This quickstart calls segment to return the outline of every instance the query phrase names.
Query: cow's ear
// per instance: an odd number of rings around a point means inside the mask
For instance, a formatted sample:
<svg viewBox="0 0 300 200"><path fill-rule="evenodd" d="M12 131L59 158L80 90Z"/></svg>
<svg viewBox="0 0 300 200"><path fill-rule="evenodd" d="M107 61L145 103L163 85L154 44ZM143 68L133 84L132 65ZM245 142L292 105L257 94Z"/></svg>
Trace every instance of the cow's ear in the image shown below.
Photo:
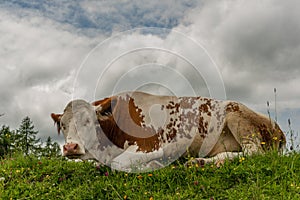
<svg viewBox="0 0 300 200"><path fill-rule="evenodd" d="M63 114L57 114L51 113L51 118L53 119L54 123L54 125L57 125L57 130L59 135L60 134L60 130L61 130L60 126L60 122L62 115Z"/></svg>
<svg viewBox="0 0 300 200"><path fill-rule="evenodd" d="M96 101L91 104L96 107L95 108L95 109L98 119L102 120L103 119L107 119L103 116L109 116L111 115L116 104L117 99L114 95L113 97L111 97Z"/></svg>

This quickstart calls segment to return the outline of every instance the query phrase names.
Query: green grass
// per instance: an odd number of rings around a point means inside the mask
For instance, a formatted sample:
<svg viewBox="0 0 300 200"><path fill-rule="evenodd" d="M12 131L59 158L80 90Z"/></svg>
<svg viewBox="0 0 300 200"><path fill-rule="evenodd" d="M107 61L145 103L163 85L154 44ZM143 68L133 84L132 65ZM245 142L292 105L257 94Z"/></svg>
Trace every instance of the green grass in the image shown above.
<svg viewBox="0 0 300 200"><path fill-rule="evenodd" d="M166 168L148 173L134 174L116 171L112 171L106 167L95 167L91 162L72 162L57 158L41 158L16 156L12 159L2 159L0 162L0 199L115 199L230 199L300 199L300 154L294 153L284 156L280 156L275 153L268 153L265 155L257 155L243 159L237 159L232 162L227 162L220 168L210 165L208 165L202 168L194 166L187 168L178 162L172 164Z"/></svg>

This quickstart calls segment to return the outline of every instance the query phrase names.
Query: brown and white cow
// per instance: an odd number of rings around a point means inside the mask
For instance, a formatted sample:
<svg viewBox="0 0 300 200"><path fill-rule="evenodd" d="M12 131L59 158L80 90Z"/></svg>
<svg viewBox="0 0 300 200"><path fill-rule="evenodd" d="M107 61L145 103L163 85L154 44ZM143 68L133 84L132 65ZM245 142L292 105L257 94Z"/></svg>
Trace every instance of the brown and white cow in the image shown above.
<svg viewBox="0 0 300 200"><path fill-rule="evenodd" d="M73 100L66 107L63 114L50 114L57 125L58 132L62 131L66 142L63 148L63 156L74 157L82 159L94 159L115 169L126 171L144 171L162 167L180 157L188 154L196 159L192 161L203 164L212 162L221 163L227 158L231 159L244 153L249 154L261 152L270 149L282 150L286 142L284 134L276 123L267 117L251 110L242 104L231 101L219 101L212 99L200 97L190 97L158 96L140 92L126 92L97 101L91 104L83 100Z"/></svg>

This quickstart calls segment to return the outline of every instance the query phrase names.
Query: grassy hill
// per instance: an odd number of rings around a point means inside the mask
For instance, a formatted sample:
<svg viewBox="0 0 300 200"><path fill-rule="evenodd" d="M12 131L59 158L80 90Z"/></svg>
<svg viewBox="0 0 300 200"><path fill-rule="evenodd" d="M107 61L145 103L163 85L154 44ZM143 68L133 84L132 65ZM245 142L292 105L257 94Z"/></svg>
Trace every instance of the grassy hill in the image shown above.
<svg viewBox="0 0 300 200"><path fill-rule="evenodd" d="M116 171L112 171L106 167L96 167L90 162L71 162L61 158L41 158L17 156L13 158L5 159L0 160L0 199L7 199L120 199L300 199L300 154L293 153L289 155L280 156L275 153L269 153L265 155L257 155L250 157L245 157L237 159L232 162L228 162L220 168L210 165L203 167L191 166L193 167L185 167L179 162L174 163L163 169L148 173L134 174Z"/></svg>

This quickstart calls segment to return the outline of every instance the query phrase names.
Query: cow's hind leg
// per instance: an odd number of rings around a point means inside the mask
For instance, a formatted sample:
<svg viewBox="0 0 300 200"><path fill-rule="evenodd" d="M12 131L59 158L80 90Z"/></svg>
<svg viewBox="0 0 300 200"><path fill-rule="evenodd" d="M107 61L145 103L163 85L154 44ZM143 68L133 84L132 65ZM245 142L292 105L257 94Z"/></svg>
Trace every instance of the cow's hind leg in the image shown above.
<svg viewBox="0 0 300 200"><path fill-rule="evenodd" d="M234 137L241 147L241 151L242 151L244 155L251 155L255 153L260 153L262 152L261 143L260 141L261 139L259 135L260 134L256 134L257 131L255 126L251 123L251 121L242 117L238 120L235 120L235 118L231 116L227 118L227 126Z"/></svg>

